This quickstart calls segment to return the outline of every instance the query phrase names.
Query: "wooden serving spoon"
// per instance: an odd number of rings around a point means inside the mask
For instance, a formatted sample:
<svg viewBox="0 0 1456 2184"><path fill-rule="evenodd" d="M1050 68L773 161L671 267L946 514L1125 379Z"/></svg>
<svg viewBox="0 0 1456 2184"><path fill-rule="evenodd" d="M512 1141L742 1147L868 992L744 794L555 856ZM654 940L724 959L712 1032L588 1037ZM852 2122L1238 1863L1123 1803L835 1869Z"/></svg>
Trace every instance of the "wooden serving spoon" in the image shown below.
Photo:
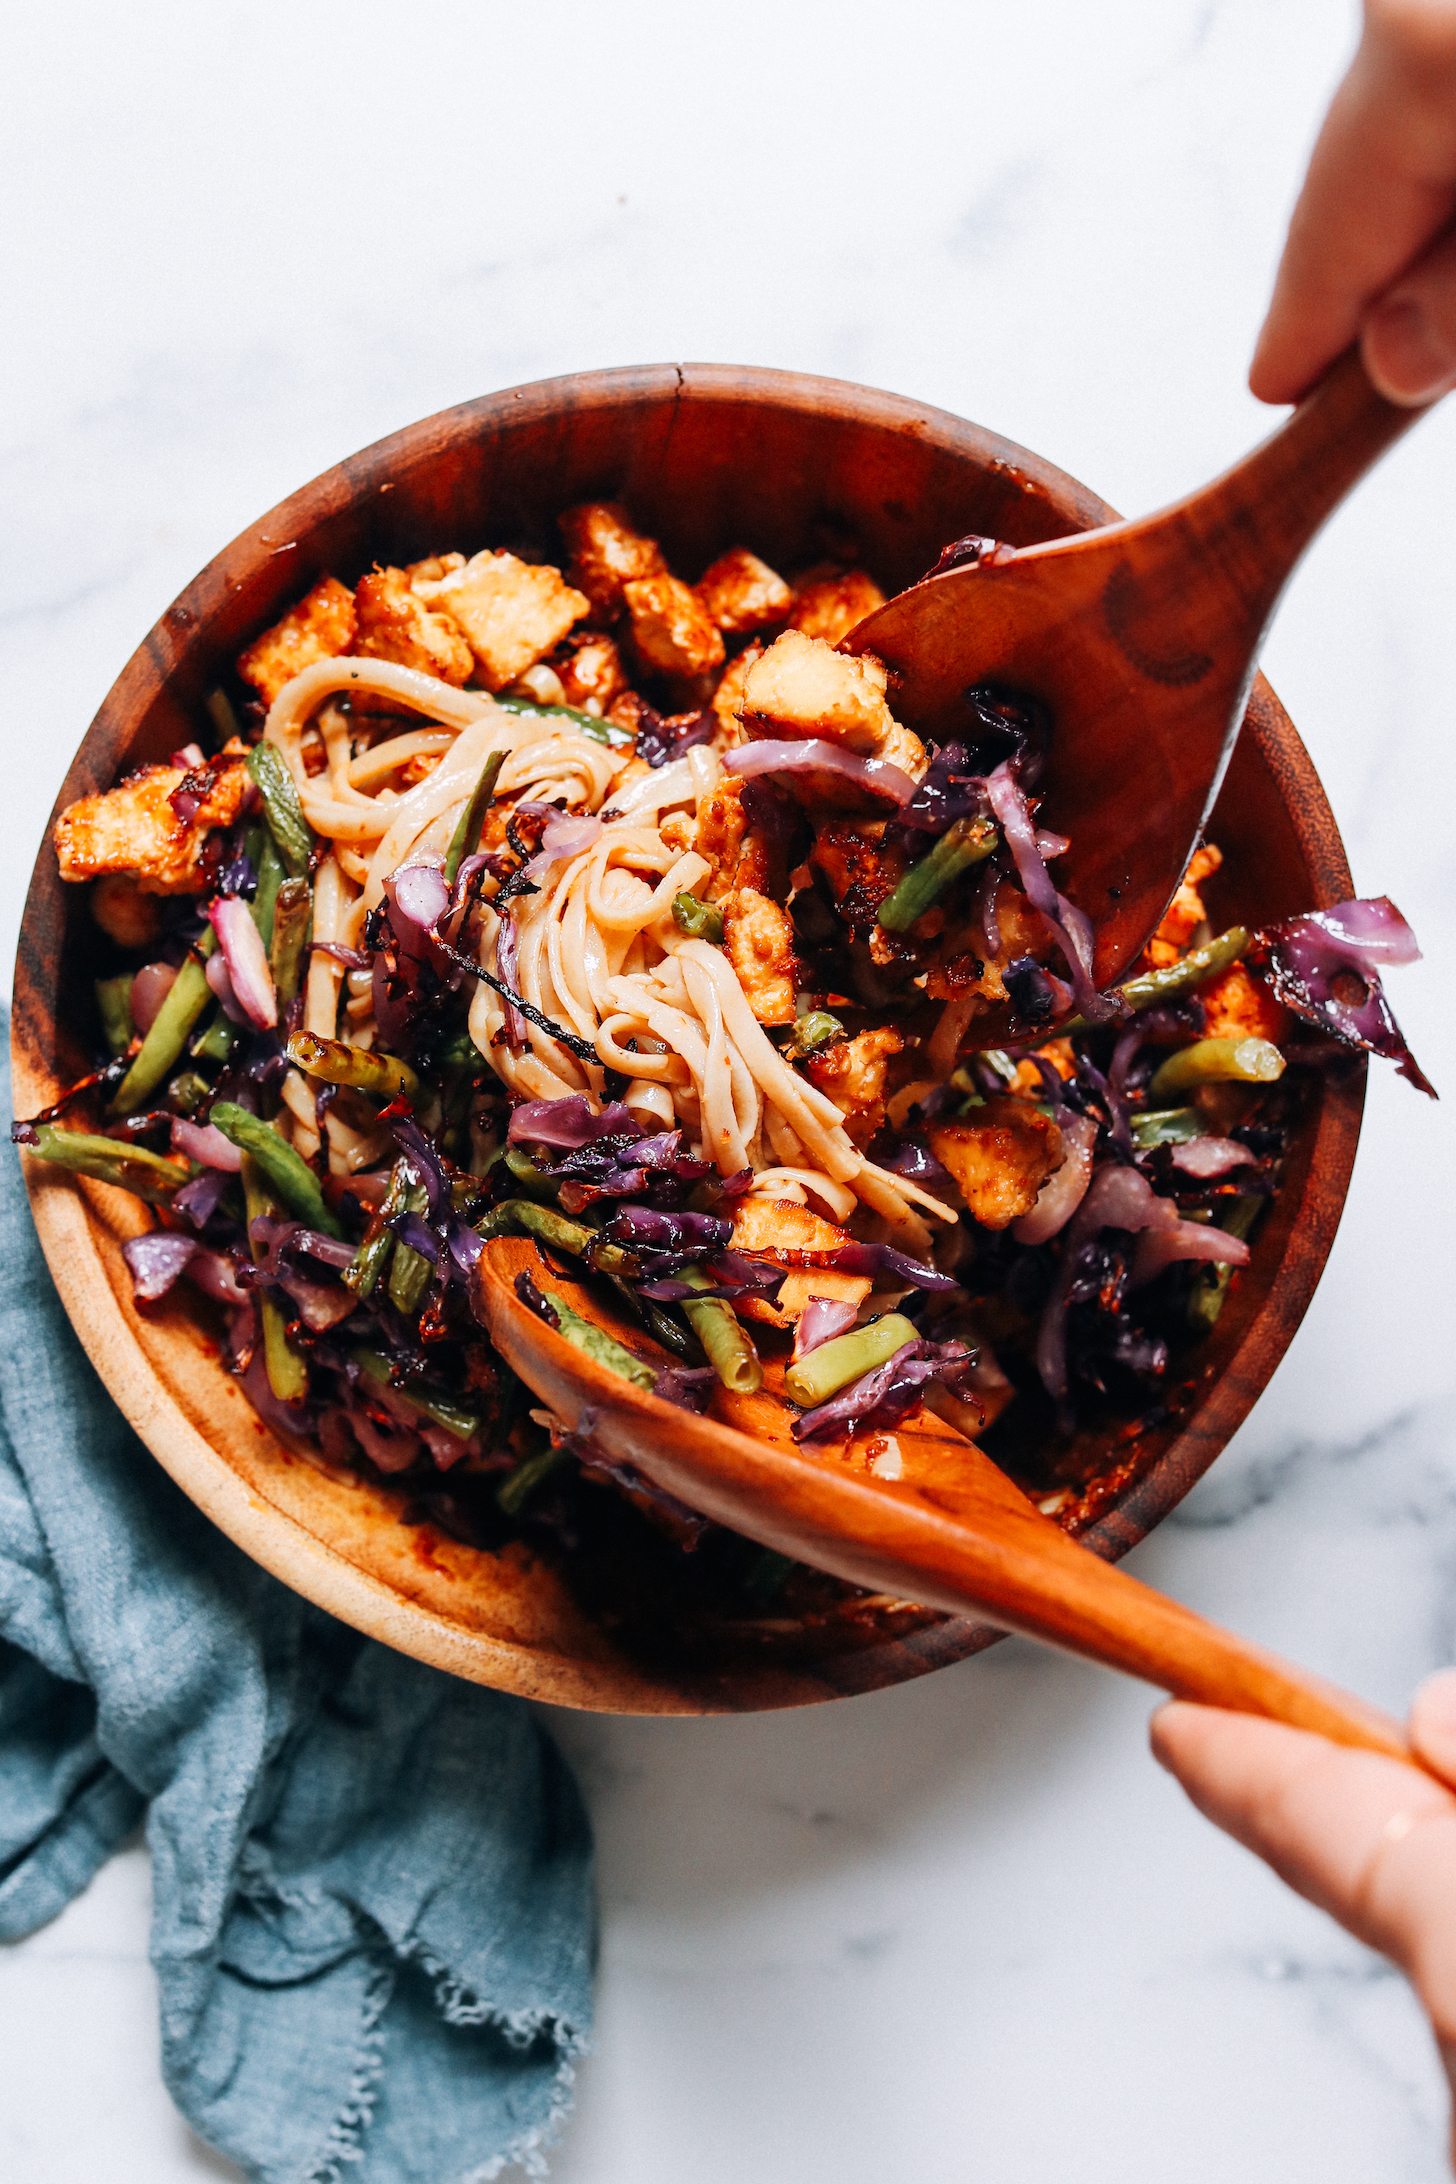
<svg viewBox="0 0 1456 2184"><path fill-rule="evenodd" d="M737 1396L718 1385L704 1416L669 1404L588 1356L519 1300L514 1284L521 1272L657 1371L676 1362L644 1332L603 1302L591 1281L560 1272L530 1239L502 1238L486 1243L475 1273L475 1306L499 1352L560 1422L615 1463L628 1466L680 1501L772 1549L862 1586L954 1614L967 1614L1134 1675L1176 1696L1279 1720L1349 1745L1412 1761L1401 1727L1381 1711L1224 1630L1096 1557L1053 1523L964 1435L928 1412L881 1435L819 1448L792 1440L789 1407L781 1395L783 1360L766 1360L763 1388Z"/></svg>
<svg viewBox="0 0 1456 2184"><path fill-rule="evenodd" d="M1373 462L1425 412L1390 404L1373 389L1356 350L1349 351L1264 443L1204 489L1158 513L931 575L891 600L848 634L841 649L878 655L899 677L894 710L918 732L946 737L967 731L966 689L986 680L1028 693L1049 706L1054 726L1047 769L1038 786L1044 824L1071 838L1071 848L1054 866L1058 888L1090 916L1096 936L1094 984L1104 988L1129 968L1160 921L1207 819L1240 725L1262 642L1287 579L1317 529Z"/></svg>

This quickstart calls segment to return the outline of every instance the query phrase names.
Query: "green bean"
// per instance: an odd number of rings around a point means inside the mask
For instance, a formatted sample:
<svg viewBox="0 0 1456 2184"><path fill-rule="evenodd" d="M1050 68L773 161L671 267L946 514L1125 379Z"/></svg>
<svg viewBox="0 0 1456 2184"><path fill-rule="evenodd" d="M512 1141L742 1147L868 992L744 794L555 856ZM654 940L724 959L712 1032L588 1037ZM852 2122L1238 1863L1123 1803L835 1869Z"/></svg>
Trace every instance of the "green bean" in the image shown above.
<svg viewBox="0 0 1456 2184"><path fill-rule="evenodd" d="M572 1451L563 1442L540 1450L518 1464L508 1474L496 1492L496 1504L507 1516L517 1516L527 1499L553 1474L567 1462Z"/></svg>
<svg viewBox="0 0 1456 2184"><path fill-rule="evenodd" d="M405 1161L397 1160L393 1169L384 1198L372 1219L352 1263L342 1274L343 1283L362 1299L371 1295L392 1253L396 1239L387 1224L389 1218L405 1209L411 1171Z"/></svg>
<svg viewBox="0 0 1456 2184"><path fill-rule="evenodd" d="M1189 1293L1187 1311L1188 1324L1196 1332L1206 1333L1214 1326L1224 1305L1232 1272L1231 1266L1225 1263L1210 1263L1199 1269ZM1267 1201L1261 1196L1241 1195L1223 1203L1218 1216L1218 1227L1237 1237L1246 1240Z"/></svg>
<svg viewBox="0 0 1456 2184"><path fill-rule="evenodd" d="M394 1056L375 1050L368 1050L306 1032L298 1032L289 1037L286 1049L289 1059L306 1072L327 1082L392 1099L401 1096L412 1102L419 1094L421 1081L409 1065Z"/></svg>
<svg viewBox="0 0 1456 2184"><path fill-rule="evenodd" d="M494 702L509 712L546 721L569 722L576 731L614 749L626 749L635 742L633 732L619 728L616 724L567 705L551 705L513 696L497 695Z"/></svg>
<svg viewBox="0 0 1456 2184"><path fill-rule="evenodd" d="M722 1384L735 1393L753 1393L762 1383L762 1368L753 1345L729 1303L706 1297L684 1299L681 1308ZM711 1290L712 1284L702 1270L690 1265L678 1277L695 1290Z"/></svg>
<svg viewBox="0 0 1456 2184"><path fill-rule="evenodd" d="M206 699L206 708L221 744L241 736L240 725L231 701L222 689L218 687Z"/></svg>
<svg viewBox="0 0 1456 2184"><path fill-rule="evenodd" d="M96 981L94 989L107 1046L113 1057L119 1057L127 1051L135 1032L129 1003L133 979L131 974L124 974L107 980Z"/></svg>
<svg viewBox="0 0 1456 2184"><path fill-rule="evenodd" d="M485 815L492 800L496 780L507 754L502 750L492 750L486 757L476 786L462 814L450 841L444 868L444 877L447 884L453 886L461 863L478 849Z"/></svg>
<svg viewBox="0 0 1456 2184"><path fill-rule="evenodd" d="M397 1238L388 1281L388 1294L391 1302L406 1316L412 1316L420 1310L434 1268L429 1259ZM414 1184L407 1189L404 1210L418 1214L423 1213L429 1200L424 1185Z"/></svg>
<svg viewBox="0 0 1456 2184"><path fill-rule="evenodd" d="M725 926L722 911L717 905L702 902L690 892L682 891L675 896L672 906L672 918L678 929L691 937L703 939L721 946L725 937Z"/></svg>
<svg viewBox="0 0 1456 2184"><path fill-rule="evenodd" d="M281 885L286 875L271 835L266 830L258 829L258 846L254 860L258 876L256 889L250 907L251 914L266 948L271 945L274 931L275 908Z"/></svg>
<svg viewBox="0 0 1456 2184"><path fill-rule="evenodd" d="M216 946L216 935L209 926L179 971L114 1098L109 1111L118 1115L131 1114L170 1072L180 1056L188 1036L212 996L203 965Z"/></svg>
<svg viewBox="0 0 1456 2184"><path fill-rule="evenodd" d="M240 1027L233 1024L220 1004L188 1050L195 1059L223 1063L229 1059L240 1034Z"/></svg>
<svg viewBox="0 0 1456 2184"><path fill-rule="evenodd" d="M184 1115L190 1115L204 1102L212 1097L212 1088L207 1079L195 1071L187 1071L173 1079L168 1090L168 1097L174 1107Z"/></svg>
<svg viewBox="0 0 1456 2184"><path fill-rule="evenodd" d="M783 1387L793 1401L807 1409L826 1401L886 1361L907 1343L919 1341L919 1330L904 1315L892 1312L867 1325L850 1331L819 1346L788 1368Z"/></svg>
<svg viewBox="0 0 1456 2184"><path fill-rule="evenodd" d="M1172 964L1138 975L1112 990L1137 1013L1183 996L1224 971L1240 958L1249 944L1249 930L1237 925L1200 948L1192 951ZM1056 1036L1069 1036L1089 1028L1086 1019L1077 1015L1056 1028Z"/></svg>
<svg viewBox="0 0 1456 2184"><path fill-rule="evenodd" d="M531 1196L541 1201L555 1201L559 1186L538 1168L524 1148L508 1144L503 1157L508 1170Z"/></svg>
<svg viewBox="0 0 1456 2184"><path fill-rule="evenodd" d="M288 878L283 881L278 891L269 953L270 967L281 1013L301 989L313 912L312 891L306 879Z"/></svg>
<svg viewBox="0 0 1456 2184"><path fill-rule="evenodd" d="M550 1292L546 1297L555 1314L559 1331L573 1345L607 1369L639 1387L650 1390L656 1386L656 1370L622 1345L596 1323L577 1314L558 1293Z"/></svg>
<svg viewBox="0 0 1456 2184"><path fill-rule="evenodd" d="M392 1392L407 1408L437 1424L460 1440L468 1440L480 1423L478 1415L434 1395L416 1392L412 1387L391 1383L391 1367L388 1359L378 1351L359 1347L352 1353L365 1374L377 1383L391 1386Z"/></svg>
<svg viewBox="0 0 1456 2184"><path fill-rule="evenodd" d="M282 1402L299 1402L307 1395L309 1383L306 1362L287 1337L287 1313L266 1290L258 1296L264 1347L265 1368L272 1393ZM269 1190L266 1175L257 1161L245 1152L241 1174L252 1255L256 1262L263 1254L263 1246L251 1240L251 1228L254 1218L275 1217L279 1209Z"/></svg>
<svg viewBox="0 0 1456 2184"><path fill-rule="evenodd" d="M604 1240L598 1230L570 1219L554 1208L525 1199L511 1199L494 1208L495 1215L504 1216L545 1243L578 1256L589 1257L594 1268L607 1275L626 1274L635 1271L637 1263L629 1252Z"/></svg>
<svg viewBox="0 0 1456 2184"><path fill-rule="evenodd" d="M876 922L884 930L897 933L907 931L963 873L990 856L998 846L999 836L993 823L982 815L956 821L928 854L909 869L879 908Z"/></svg>
<svg viewBox="0 0 1456 2184"><path fill-rule="evenodd" d="M1204 1125L1196 1110L1188 1107L1175 1108L1147 1112L1131 1117L1131 1129L1135 1144L1141 1149L1151 1149L1162 1143L1177 1144L1185 1143L1205 1134Z"/></svg>
<svg viewBox="0 0 1456 2184"><path fill-rule="evenodd" d="M264 740L247 753L247 769L262 798L266 820L285 869L292 878L307 875L313 844L294 781L280 753L274 745Z"/></svg>
<svg viewBox="0 0 1456 2184"><path fill-rule="evenodd" d="M151 1204L168 1205L176 1189L188 1180L188 1167L143 1148L101 1135L60 1130L53 1124L35 1124L35 1142L26 1148L33 1156L128 1191Z"/></svg>
<svg viewBox="0 0 1456 2184"><path fill-rule="evenodd" d="M267 1184L294 1216L311 1228L337 1239L344 1239L345 1229L324 1201L317 1178L310 1167L270 1124L231 1101L214 1101L208 1118L233 1145L254 1158Z"/></svg>
<svg viewBox="0 0 1456 2184"><path fill-rule="evenodd" d="M1207 1082L1232 1081L1267 1083L1277 1080L1285 1069L1284 1059L1278 1048L1262 1038L1250 1037L1240 1039L1220 1038L1203 1040L1171 1053L1155 1074L1149 1087L1151 1096L1157 1099Z"/></svg>
<svg viewBox="0 0 1456 2184"><path fill-rule="evenodd" d="M787 1060L801 1059L829 1045L843 1040L846 1036L845 1028L838 1018L826 1011L811 1010L797 1020L790 1038L780 1051Z"/></svg>

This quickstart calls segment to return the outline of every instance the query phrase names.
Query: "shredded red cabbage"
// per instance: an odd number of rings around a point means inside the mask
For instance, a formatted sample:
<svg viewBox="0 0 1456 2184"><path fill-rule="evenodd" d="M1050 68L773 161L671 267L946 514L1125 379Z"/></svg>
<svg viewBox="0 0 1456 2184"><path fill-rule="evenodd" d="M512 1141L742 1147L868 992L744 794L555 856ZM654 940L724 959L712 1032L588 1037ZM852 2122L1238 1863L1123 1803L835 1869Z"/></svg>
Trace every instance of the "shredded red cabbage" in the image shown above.
<svg viewBox="0 0 1456 2184"><path fill-rule="evenodd" d="M610 1102L594 1113L585 1095L577 1094L555 1100L523 1102L513 1110L508 1130L508 1143L534 1143L556 1149L575 1149L603 1136L641 1136L640 1126L623 1104Z"/></svg>
<svg viewBox="0 0 1456 2184"><path fill-rule="evenodd" d="M916 786L912 777L890 761L860 757L826 740L816 738L803 740L771 740L745 744L727 752L722 760L725 770L742 778L765 773L833 772L897 807L909 804Z"/></svg>
<svg viewBox="0 0 1456 2184"><path fill-rule="evenodd" d="M1027 897L1047 920L1069 967L1076 1006L1089 1023L1106 1023L1126 1014L1126 1005L1115 997L1099 995L1090 980L1093 957L1092 929L1087 916L1056 891L1039 848L1025 797L1008 760L1000 765L985 779L986 795L1011 853Z"/></svg>
<svg viewBox="0 0 1456 2184"><path fill-rule="evenodd" d="M1417 1063L1383 994L1380 971L1383 965L1405 965L1420 959L1420 951L1411 928L1388 897L1355 900L1262 928L1245 953L1245 963L1266 980L1279 1000L1294 1013L1328 1032L1346 1046L1373 1052L1396 1062L1402 1076L1433 1099L1439 1096Z"/></svg>
<svg viewBox="0 0 1456 2184"><path fill-rule="evenodd" d="M974 1365L974 1354L957 1340L939 1345L918 1338L896 1351L890 1359L823 1404L795 1419L791 1430L797 1440L817 1438L829 1432L853 1434L869 1426L888 1430L923 1399L924 1385L933 1380L953 1388L964 1380Z"/></svg>
<svg viewBox="0 0 1456 2184"><path fill-rule="evenodd" d="M857 1318L857 1305L845 1301L810 1296L796 1322L793 1355L795 1362L827 1342L848 1331Z"/></svg>

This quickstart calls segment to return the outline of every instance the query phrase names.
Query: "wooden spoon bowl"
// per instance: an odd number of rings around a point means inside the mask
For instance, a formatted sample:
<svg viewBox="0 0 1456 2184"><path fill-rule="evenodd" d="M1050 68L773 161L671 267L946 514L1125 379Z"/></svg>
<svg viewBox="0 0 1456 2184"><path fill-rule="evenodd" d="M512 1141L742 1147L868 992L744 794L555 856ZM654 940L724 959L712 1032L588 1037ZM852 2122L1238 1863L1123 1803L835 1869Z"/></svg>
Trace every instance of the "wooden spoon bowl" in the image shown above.
<svg viewBox="0 0 1456 2184"><path fill-rule="evenodd" d="M843 383L731 367L663 366L593 374L507 391L413 426L329 472L259 521L215 559L158 622L100 709L62 786L61 804L165 755L195 733L198 706L243 644L327 569L351 580L376 560L402 562L436 549L550 539L554 514L585 496L622 498L689 576L730 543L746 542L783 570L852 551L892 593L921 577L947 541L973 531L1028 546L1113 520L1114 511L1040 458L943 412ZM78 1334L122 1408L171 1475L245 1550L306 1596L402 1650L477 1680L568 1705L638 1712L730 1711L810 1702L895 1683L974 1652L998 1635L977 1620L880 1603L690 1626L658 1619L668 1636L654 1647L537 1555L518 1545L486 1553L403 1517L407 1495L330 1469L265 1429L219 1360L218 1329L189 1295L138 1310L119 1245L146 1222L135 1201L99 1186L34 1173L31 1193L43 1245ZM1067 1454L1081 1536L1103 1556L1118 1557L1172 1508L1225 1444L1281 1359L1317 1283L1344 1203L1358 1132L1365 1077L1358 1067L1339 1082L1311 1083L1280 1196L1209 1340L1191 1354L1168 1417L1136 1434L1085 1435ZM1256 923L1348 897L1353 888L1335 823L1297 733L1261 679L1210 826L1227 859L1210 898L1214 921ZM12 1040L16 1113L36 1112L90 1064L95 937L83 891L62 887L48 840L38 856L18 951ZM934 1424L913 1429L911 1447L939 1442Z"/></svg>

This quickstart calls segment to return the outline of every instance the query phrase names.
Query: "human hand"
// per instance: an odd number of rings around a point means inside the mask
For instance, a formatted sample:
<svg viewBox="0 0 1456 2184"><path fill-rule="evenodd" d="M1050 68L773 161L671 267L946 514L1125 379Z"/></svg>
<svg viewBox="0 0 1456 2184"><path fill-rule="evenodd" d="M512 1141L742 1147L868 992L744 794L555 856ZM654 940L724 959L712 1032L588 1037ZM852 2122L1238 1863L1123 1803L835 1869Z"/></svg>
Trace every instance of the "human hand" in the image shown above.
<svg viewBox="0 0 1456 2184"><path fill-rule="evenodd" d="M1386 398L1406 406L1424 404L1456 384L1456 0L1365 0L1362 42L1324 122L1295 212L1249 377L1254 395L1270 403L1294 402L1357 337L1369 377Z"/></svg>
<svg viewBox="0 0 1456 2184"><path fill-rule="evenodd" d="M1175 1775L1201 1812L1266 1861L1297 1892L1330 1914L1354 1936L1390 1957L1409 1977L1431 2021L1448 2079L1456 2091L1456 1670L1450 1668L1429 1679L1416 1694L1409 1719L1409 1744L1432 1774L1368 1752L1339 1747L1321 1737L1264 1719L1182 1702L1167 1703L1152 1718L1153 1754Z"/></svg>

